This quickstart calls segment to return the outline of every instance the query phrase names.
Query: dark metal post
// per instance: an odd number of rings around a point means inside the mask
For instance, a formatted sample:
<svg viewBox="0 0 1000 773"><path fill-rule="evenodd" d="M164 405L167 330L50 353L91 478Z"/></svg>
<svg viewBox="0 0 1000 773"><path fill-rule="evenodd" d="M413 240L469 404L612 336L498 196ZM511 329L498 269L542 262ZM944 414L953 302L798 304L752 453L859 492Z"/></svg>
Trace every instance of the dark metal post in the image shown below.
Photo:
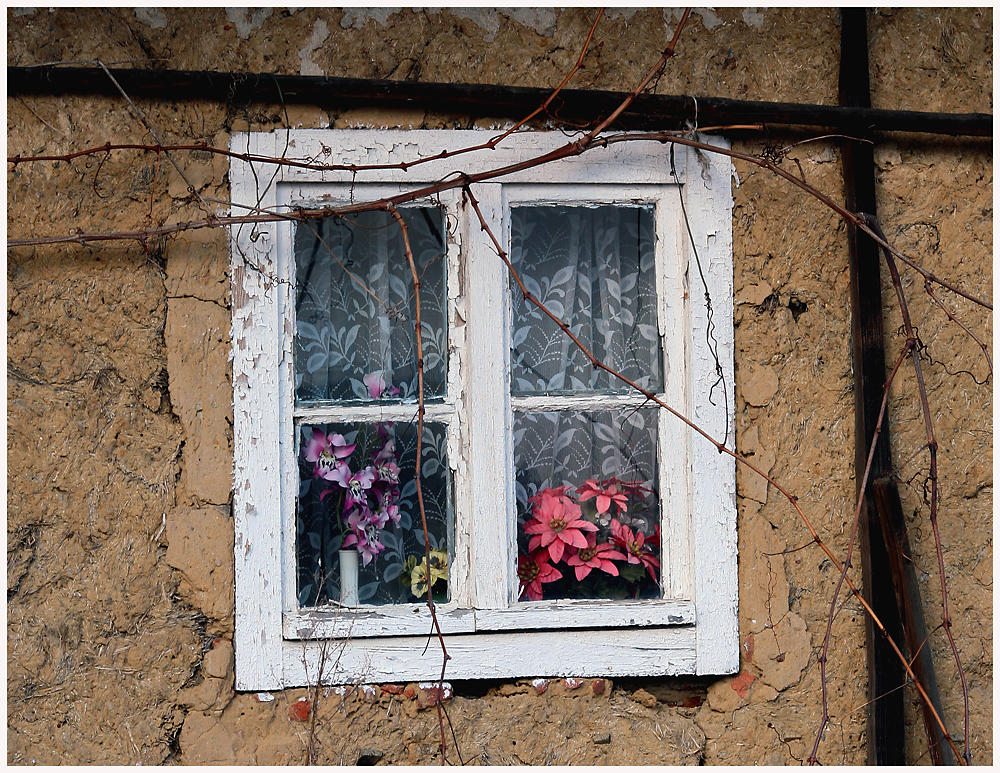
<svg viewBox="0 0 1000 773"><path fill-rule="evenodd" d="M893 478L888 414L883 419L872 462L861 518L860 543L865 597L895 642L905 642L911 658L919 652L911 666L940 713L940 704L916 579L898 491ZM886 378L880 281L880 258L877 244L848 224L852 305L852 340L855 381L856 477L859 490L879 415ZM904 685L907 676L900 661L869 619L866 628L869 677L868 764L905 764ZM840 104L854 107L871 108L866 13L861 7L841 10ZM847 141L842 152L846 203L849 210L876 214L873 145ZM953 757L929 711L924 706L924 718L932 761L936 764L953 764Z"/></svg>

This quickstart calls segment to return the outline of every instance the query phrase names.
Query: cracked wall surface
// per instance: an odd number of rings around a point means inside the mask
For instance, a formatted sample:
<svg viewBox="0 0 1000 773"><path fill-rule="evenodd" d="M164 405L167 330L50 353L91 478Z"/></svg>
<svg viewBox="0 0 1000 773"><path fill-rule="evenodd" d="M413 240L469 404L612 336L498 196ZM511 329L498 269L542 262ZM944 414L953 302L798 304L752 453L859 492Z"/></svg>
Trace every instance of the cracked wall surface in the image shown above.
<svg viewBox="0 0 1000 773"><path fill-rule="evenodd" d="M8 251L8 761L12 763L302 763L310 733L320 762L400 764L438 761L435 695L417 684L253 695L233 693L232 481L229 249L226 233L205 230L146 244L19 248ZM741 672L724 678L454 683L447 704L463 759L480 764L795 763L808 757L820 720L819 652L836 575L784 499L765 480L738 476ZM554 86L575 61L593 15L584 9L38 9L8 10L8 65L91 59L157 67ZM758 168L737 162L734 210L737 448L791 490L838 555L845 553L854 488L849 285L844 227L831 212ZM903 275L926 350L925 373L939 434L942 493L940 527L958 645L969 685L973 761L992 760L991 382L979 348L930 303L914 274ZM11 236L133 228L205 215L229 195L226 159L195 153L176 157L186 180L162 156L117 154L64 164L8 165L8 226ZM992 169L989 143L899 135L876 147L879 208L887 236L926 265L979 295L991 296ZM835 104L840 30L837 12L807 9L699 9L694 14L656 91ZM871 13L873 100L878 107L991 112L992 28L988 11L905 9ZM418 110L346 109L144 101L138 104L165 142L200 141L226 148L232 131L358 126L468 127L491 122ZM9 97L8 153L61 153L110 141L145 142L151 139L125 102L117 99ZM854 601L844 601L833 625L828 685L831 720L819 752L824 763L863 763L866 751L863 613ZM674 9L612 9L572 86L629 90L660 54L679 15ZM941 621L932 532L922 500L922 430L911 374L905 367L890 396L894 457L930 627ZM789 148L784 166L838 199L842 190L839 151L826 139ZM961 737L961 692L941 633L931 640L949 726ZM755 153L788 147L810 135L773 132L734 140L734 148ZM947 294L941 297L991 344L990 316ZM927 762L914 694L907 692L911 762ZM900 320L885 277L887 352L900 350Z"/></svg>

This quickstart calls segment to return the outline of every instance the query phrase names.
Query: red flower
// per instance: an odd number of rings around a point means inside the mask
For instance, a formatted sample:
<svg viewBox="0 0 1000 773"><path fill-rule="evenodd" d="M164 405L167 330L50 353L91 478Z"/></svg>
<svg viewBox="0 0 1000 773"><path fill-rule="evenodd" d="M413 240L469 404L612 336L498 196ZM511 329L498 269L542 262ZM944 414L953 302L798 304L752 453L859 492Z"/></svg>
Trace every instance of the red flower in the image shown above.
<svg viewBox="0 0 1000 773"><path fill-rule="evenodd" d="M526 598L530 600L542 600L542 583L552 582L562 578L562 574L548 562L548 553L543 550L531 552L530 557L522 554L518 556L518 566L517 573L520 580L520 589L519 598Z"/></svg>
<svg viewBox="0 0 1000 773"><path fill-rule="evenodd" d="M654 581L658 580L653 568L659 569L660 563L645 544L646 536L643 532L633 533L630 528L613 519L611 523L612 542L620 547L626 552L628 563L633 564L643 564ZM650 544L659 543L659 535L658 530L650 539Z"/></svg>
<svg viewBox="0 0 1000 773"><path fill-rule="evenodd" d="M634 497L644 497L652 493L652 489L644 485L643 481L622 481L613 477L605 481L605 484L615 483L623 491L629 496Z"/></svg>
<svg viewBox="0 0 1000 773"><path fill-rule="evenodd" d="M542 501L545 497L554 497L563 496L568 490L572 488L569 484L557 487L550 487L541 489L533 496L528 498L528 503L532 505L534 510Z"/></svg>
<svg viewBox="0 0 1000 773"><path fill-rule="evenodd" d="M595 538L587 547L579 550L573 555L568 557L566 563L571 566L575 567L575 573L577 581L581 581L594 569L600 569L613 576L618 576L618 570L612 560L626 560L626 555L616 551L610 543L603 543L597 546Z"/></svg>
<svg viewBox="0 0 1000 773"><path fill-rule="evenodd" d="M528 521L523 529L526 534L535 535L530 538L528 547L531 552L540 546L547 549L548 555L554 563L560 561L567 546L577 548L586 548L589 543L583 531L597 532L598 526L581 518L580 506L558 489L544 489L536 495L533 510L533 519Z"/></svg>
<svg viewBox="0 0 1000 773"><path fill-rule="evenodd" d="M613 478L608 480L599 482L594 479L587 479L583 485L576 488L581 502L596 497L597 513L602 514L608 511L612 502L617 506L619 513L625 512L628 500L626 495L619 487L620 482Z"/></svg>

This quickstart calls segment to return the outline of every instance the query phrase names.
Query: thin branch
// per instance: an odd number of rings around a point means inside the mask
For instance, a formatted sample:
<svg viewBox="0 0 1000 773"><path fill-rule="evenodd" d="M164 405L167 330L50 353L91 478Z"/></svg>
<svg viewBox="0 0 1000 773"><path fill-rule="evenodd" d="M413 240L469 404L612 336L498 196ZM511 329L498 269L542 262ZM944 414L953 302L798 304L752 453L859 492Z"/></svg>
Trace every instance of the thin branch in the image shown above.
<svg viewBox="0 0 1000 773"><path fill-rule="evenodd" d="M105 151L134 150L150 152L191 151L204 152L236 159L249 163L273 163L280 160L281 165L320 171L348 171L352 172L397 169L405 171L424 163L446 159L481 150L492 150L504 140L547 109L582 65L593 38L597 25L605 12L601 8L591 27L575 65L542 104L507 130L483 143L416 159L412 161L389 164L357 165L326 164L288 159L283 155L279 160L246 153L239 153L210 146L206 143L163 145L157 137L157 145L134 143L107 143L102 146L60 155L12 156L6 160L15 167L19 164L45 161L68 162L80 157Z"/></svg>
<svg viewBox="0 0 1000 773"><path fill-rule="evenodd" d="M479 220L481 230L485 232L493 243L494 249L517 284L525 300L533 304L554 322L588 359L593 367L603 370L631 387L678 419L713 445L717 451L728 455L763 478L788 500L816 543L838 571L844 573L845 581L852 593L898 657L922 698L928 705L945 738L959 757L958 753L944 723L900 648L889 634L881 620L864 598L856 584L848 577L842 564L822 539L808 517L799 505L797 498L769 475L747 459L729 448L692 421L651 392L597 358L590 351L570 329L568 325L528 291L519 274L513 266L479 208L478 202L470 188L466 186L465 193Z"/></svg>
<svg viewBox="0 0 1000 773"><path fill-rule="evenodd" d="M990 377L993 373L993 367L988 347L954 314L949 310L939 298L934 294L931 282L925 279L925 290L932 300L945 314L949 321L953 322L959 326L979 347L982 351L987 363Z"/></svg>
<svg viewBox="0 0 1000 773"><path fill-rule="evenodd" d="M858 528L867 490L871 468L877 448L877 442L882 430L891 386L899 369L916 342L907 341L897 358L884 385L882 399L861 482L858 491L857 502L850 530L847 555L831 600L821 654L818 659L821 671L822 713L820 724L808 762L813 765L818 762L817 753L826 725L829 720L826 666L836 607L847 572L850 567Z"/></svg>
<svg viewBox="0 0 1000 773"><path fill-rule="evenodd" d="M416 446L416 457L414 475L418 505L422 525L424 540L425 574L427 581L427 604L442 652L442 667L435 701L440 734L441 765L446 764L446 739L441 705L443 701L443 683L449 656L436 613L432 589L433 584L430 568L430 543L421 482L421 455L424 414L424 368L421 323L420 279L412 253L407 227L401 215L394 206L388 205L385 210L397 221L403 241L405 257L410 268L414 290L415 310L415 329L417 356L418 400Z"/></svg>
<svg viewBox="0 0 1000 773"><path fill-rule="evenodd" d="M866 233L879 244L930 281L955 293L986 309L992 310L992 304L940 278L921 266L912 258L897 250L883 237L875 233L860 216L849 211L822 192L766 159L683 137L677 132L657 132L653 133L628 133L606 137L582 138L549 152L521 162L473 174L460 173L454 177L368 203L309 209L299 208L290 216L299 221L377 209L385 210L389 204L395 206L474 183L495 179L561 159L579 155L595 147L605 147L623 142L650 141L679 144L708 152L717 153L764 168L785 179L820 201L847 221ZM78 232L65 235L8 239L7 247L30 246L64 243L78 243L82 245L98 241L144 241L157 236L214 226L273 222L289 218L273 214L244 216L210 216L202 220L182 222L145 230L95 233ZM336 169L355 172L362 169L385 168L405 168L401 164L367 167L340 164ZM257 159L270 164L313 167L303 162L290 162L277 158ZM241 156L227 151L227 155ZM104 151L104 146L94 152Z"/></svg>
<svg viewBox="0 0 1000 773"><path fill-rule="evenodd" d="M156 141L157 145L164 145L161 138L142 112L100 59L93 60L105 73L130 106L141 122ZM163 152L186 184L189 191L200 200L201 198L197 190L169 152ZM208 209L203 200L202 204Z"/></svg>
<svg viewBox="0 0 1000 773"><path fill-rule="evenodd" d="M910 352L915 372L925 428L929 458L930 506L929 515L933 533L940 580L942 615L942 625L949 643L961 682L964 707L964 741L965 749L964 762L971 765L971 754L969 744L969 700L966 679L960 656L951 630L952 626L944 562L937 517L938 500L937 443L918 351L912 346ZM899 274L891 250L883 248L883 252L900 308L907 340L916 343L916 335L910 317L908 307ZM866 224L884 240L881 229L875 217L862 212Z"/></svg>

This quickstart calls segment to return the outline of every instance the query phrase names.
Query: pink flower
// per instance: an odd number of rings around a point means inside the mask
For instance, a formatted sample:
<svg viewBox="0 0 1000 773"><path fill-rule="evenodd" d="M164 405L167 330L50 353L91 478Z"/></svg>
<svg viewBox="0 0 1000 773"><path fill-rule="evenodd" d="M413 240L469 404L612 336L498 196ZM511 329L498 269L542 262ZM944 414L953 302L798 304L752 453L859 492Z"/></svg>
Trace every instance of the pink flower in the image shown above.
<svg viewBox="0 0 1000 773"><path fill-rule="evenodd" d="M306 460L315 463L314 476L332 480L330 474L338 467L344 464L341 460L350 456L356 448L356 444L347 444L343 435L335 433L326 436L319 428L313 428L313 436L307 445L305 453Z"/></svg>
<svg viewBox="0 0 1000 773"><path fill-rule="evenodd" d="M394 524L398 526L401 519L401 513L397 504L391 504L386 507L384 511L387 518L393 521Z"/></svg>
<svg viewBox="0 0 1000 773"><path fill-rule="evenodd" d="M400 470L397 464L393 461L386 460L376 462L375 471L378 480L384 483L398 484Z"/></svg>
<svg viewBox="0 0 1000 773"><path fill-rule="evenodd" d="M581 581L594 569L599 569L613 576L618 576L618 570L612 560L626 560L626 556L618 551L609 543L596 544L596 537L586 548L580 549L574 554L568 557L566 563L571 566L575 567L575 573L577 581Z"/></svg>
<svg viewBox="0 0 1000 773"><path fill-rule="evenodd" d="M377 464L386 461L396 461L396 457L395 444L393 439L387 438L384 443L383 446L374 457L373 461ZM379 428L383 427L380 423Z"/></svg>
<svg viewBox="0 0 1000 773"><path fill-rule="evenodd" d="M378 531L372 524L362 529L352 530L345 538L343 542L343 548L355 547L361 556L364 565L368 564L385 548L378 540Z"/></svg>
<svg viewBox="0 0 1000 773"><path fill-rule="evenodd" d="M537 497L533 511L533 519L528 521L523 529L526 534L535 535L530 538L528 548L533 551L539 546L546 548L551 560L555 562L560 561L567 546L577 548L586 548L589 543L583 531L597 532L598 527L594 524L582 519L579 505L563 493L553 489L544 489Z"/></svg>
<svg viewBox="0 0 1000 773"><path fill-rule="evenodd" d="M613 476L604 483L616 483L620 489L624 491L627 495L634 497L643 497L652 493L652 489L648 487L641 481L622 481Z"/></svg>
<svg viewBox="0 0 1000 773"><path fill-rule="evenodd" d="M350 509L353 505L364 501L366 491L370 489L375 478L375 474L371 467L367 467L353 474L345 463L332 472L328 479L338 483L347 490L344 506L345 510Z"/></svg>
<svg viewBox="0 0 1000 773"><path fill-rule="evenodd" d="M378 399L386 392L392 396L398 395L401 391L396 387L387 387L386 383L382 375L382 371L377 371L365 375L362 380L368 390L369 395L371 399Z"/></svg>
<svg viewBox="0 0 1000 773"><path fill-rule="evenodd" d="M517 571L520 582L520 589L519 598L526 598L530 600L542 600L542 583L552 582L562 578L562 574L548 562L548 553L542 550L532 552L530 557L522 554L518 556L518 567Z"/></svg>
<svg viewBox="0 0 1000 773"><path fill-rule="evenodd" d="M346 521L348 528L356 532L362 532L371 521L371 513L366 507L352 509L347 516Z"/></svg>
<svg viewBox="0 0 1000 773"><path fill-rule="evenodd" d="M626 511L628 499L626 495L619 487L619 481L613 478L608 480L599 482L594 479L586 479L585 484L577 488L580 502L596 497L597 513L602 514L608 511L612 502L617 506L619 514Z"/></svg>
<svg viewBox="0 0 1000 773"><path fill-rule="evenodd" d="M660 563L645 544L646 535L640 531L633 534L630 528L613 519L611 523L612 542L626 551L628 563L633 564L643 564L654 581L658 580L653 568L659 569ZM650 539L650 544L659 543L659 529Z"/></svg>
<svg viewBox="0 0 1000 773"><path fill-rule="evenodd" d="M556 487L550 487L541 489L533 496L528 498L528 503L534 506L538 505L545 497L558 496L564 495L572 486L567 485Z"/></svg>

